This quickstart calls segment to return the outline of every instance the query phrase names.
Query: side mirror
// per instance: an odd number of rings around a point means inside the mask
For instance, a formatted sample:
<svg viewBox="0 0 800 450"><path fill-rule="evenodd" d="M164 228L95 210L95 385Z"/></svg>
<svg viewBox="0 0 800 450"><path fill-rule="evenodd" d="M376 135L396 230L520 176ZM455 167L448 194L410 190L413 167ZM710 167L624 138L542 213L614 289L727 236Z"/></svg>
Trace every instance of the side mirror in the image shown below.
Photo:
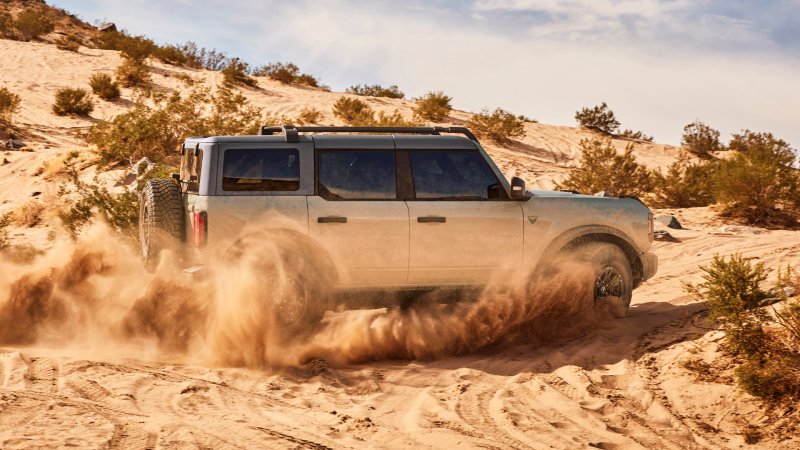
<svg viewBox="0 0 800 450"><path fill-rule="evenodd" d="M511 190L510 195L512 199L519 200L528 200L531 196L526 189L526 184L524 180L518 177L513 177L511 181Z"/></svg>

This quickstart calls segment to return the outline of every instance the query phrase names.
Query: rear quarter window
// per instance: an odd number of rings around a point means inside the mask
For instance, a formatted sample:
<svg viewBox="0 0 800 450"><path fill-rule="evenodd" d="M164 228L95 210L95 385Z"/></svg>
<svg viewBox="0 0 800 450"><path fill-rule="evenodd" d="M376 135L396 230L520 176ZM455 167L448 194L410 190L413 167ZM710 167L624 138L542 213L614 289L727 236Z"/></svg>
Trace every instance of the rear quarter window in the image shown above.
<svg viewBox="0 0 800 450"><path fill-rule="evenodd" d="M299 153L297 149L229 149L224 152L223 167L223 191L297 191L300 187L300 168Z"/></svg>

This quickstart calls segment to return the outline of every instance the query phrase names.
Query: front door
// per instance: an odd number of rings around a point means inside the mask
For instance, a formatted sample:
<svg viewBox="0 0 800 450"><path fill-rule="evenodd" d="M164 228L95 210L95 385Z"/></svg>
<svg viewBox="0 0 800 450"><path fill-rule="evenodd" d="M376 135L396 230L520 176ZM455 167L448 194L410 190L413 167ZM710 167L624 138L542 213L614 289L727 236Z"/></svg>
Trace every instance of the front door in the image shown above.
<svg viewBox="0 0 800 450"><path fill-rule="evenodd" d="M415 200L408 200L410 219L410 249L409 284L481 284L489 282L494 278L508 276L521 264L523 243L523 212L519 202L509 199L482 154L477 150L409 150Z"/></svg>
<svg viewBox="0 0 800 450"><path fill-rule="evenodd" d="M337 148L317 151L317 195L308 198L310 235L326 248L335 260L340 276L340 283L344 285L401 285L407 282L409 254L409 224L408 207L404 201L398 200L395 152L393 148L356 150Z"/></svg>

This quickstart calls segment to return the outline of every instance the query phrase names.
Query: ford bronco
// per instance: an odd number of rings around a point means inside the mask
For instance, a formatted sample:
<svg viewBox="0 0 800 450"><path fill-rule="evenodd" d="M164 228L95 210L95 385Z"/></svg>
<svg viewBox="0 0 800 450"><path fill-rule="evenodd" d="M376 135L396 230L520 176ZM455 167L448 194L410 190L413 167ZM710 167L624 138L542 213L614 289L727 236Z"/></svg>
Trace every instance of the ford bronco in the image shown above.
<svg viewBox="0 0 800 450"><path fill-rule="evenodd" d="M304 266L295 285L310 281L309 272L326 272L310 275L315 282L323 279L331 290L374 288L393 290L474 287L511 278L514 273L530 273L568 249L597 247L591 262L595 274L592 288L597 302L616 300L626 312L634 289L657 272L657 257L649 252L653 238L653 214L635 197L608 198L571 192L527 191L523 180L514 176L509 182L469 130L462 127L287 127L262 127L259 135L190 137L184 141L179 174L170 179L152 179L142 189L140 223L141 254L147 266L154 267L162 250L177 247L196 261L207 247L229 248L230 261L261 238L251 230L261 228L287 238L301 237L317 256L336 263ZM319 319L329 304L307 292L279 308L280 321L287 327ZM290 252L296 260L312 253ZM281 216L279 223L265 217Z"/></svg>

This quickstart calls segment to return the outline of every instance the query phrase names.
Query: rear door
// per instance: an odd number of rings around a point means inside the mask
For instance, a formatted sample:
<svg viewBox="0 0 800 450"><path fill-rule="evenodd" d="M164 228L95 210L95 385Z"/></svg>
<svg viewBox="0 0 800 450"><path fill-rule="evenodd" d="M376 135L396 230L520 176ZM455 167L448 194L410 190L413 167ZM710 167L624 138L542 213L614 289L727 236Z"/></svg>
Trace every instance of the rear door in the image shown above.
<svg viewBox="0 0 800 450"><path fill-rule="evenodd" d="M500 181L491 169L484 155L476 148L426 149L417 145L407 145L412 178L414 198L408 201L410 218L410 247L409 284L483 284L495 277L509 276L521 264L523 243L523 212L520 203L510 199ZM398 149L402 146L398 139Z"/></svg>
<svg viewBox="0 0 800 450"><path fill-rule="evenodd" d="M337 263L341 284L368 286L402 285L407 282L409 255L409 217L407 204L398 197L396 154L391 136L361 136L356 139L349 136L315 136L316 158L316 195L308 198L310 235L326 248Z"/></svg>

